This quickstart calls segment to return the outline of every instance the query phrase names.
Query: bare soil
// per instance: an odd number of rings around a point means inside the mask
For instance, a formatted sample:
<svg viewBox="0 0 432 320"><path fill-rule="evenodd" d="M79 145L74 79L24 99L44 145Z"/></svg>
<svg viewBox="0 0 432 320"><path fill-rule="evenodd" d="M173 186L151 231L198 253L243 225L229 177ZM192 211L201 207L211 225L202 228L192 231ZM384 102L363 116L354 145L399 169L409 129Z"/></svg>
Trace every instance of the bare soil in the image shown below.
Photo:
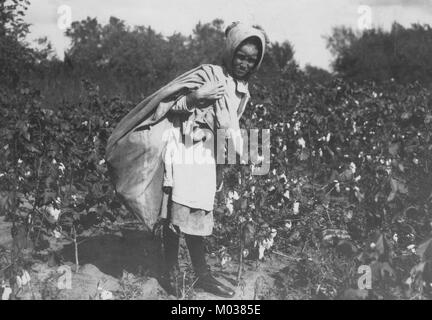
<svg viewBox="0 0 432 320"><path fill-rule="evenodd" d="M159 239L146 232L135 222L108 228L99 228L78 239L77 249L79 266L77 269L74 243L63 239L50 239L50 247L28 257L30 262L27 270L32 278L30 284L18 289L17 299L57 299L66 300L103 299L103 293L110 292L113 299L199 299L205 300L224 299L195 288L193 273L184 240L180 241L180 264L184 277L181 297L169 296L157 281L162 262ZM280 285L281 281L280 276L289 261L283 257L272 255L264 261L245 261L241 282L237 284L238 261L234 259L221 266L220 261L213 255L208 255L208 261L215 276L223 283L235 289L236 293L234 299L246 300L259 299L283 299L285 294ZM10 230L11 224L0 217L0 246L4 249L9 250L13 243ZM69 267L71 284L68 288L59 287L58 282L64 278L64 269Z"/></svg>

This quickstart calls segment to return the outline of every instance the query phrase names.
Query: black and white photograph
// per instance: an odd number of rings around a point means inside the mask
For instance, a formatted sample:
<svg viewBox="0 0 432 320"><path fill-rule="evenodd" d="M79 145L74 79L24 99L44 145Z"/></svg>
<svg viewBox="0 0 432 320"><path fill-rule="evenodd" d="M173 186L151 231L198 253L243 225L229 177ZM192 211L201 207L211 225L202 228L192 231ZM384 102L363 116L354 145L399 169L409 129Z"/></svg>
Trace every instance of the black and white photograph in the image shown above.
<svg viewBox="0 0 432 320"><path fill-rule="evenodd" d="M304 300L431 300L432 289L432 0L183 0L0 0L0 300L164 300L160 315L162 319L243 316L259 319L268 314L271 301Z"/></svg>

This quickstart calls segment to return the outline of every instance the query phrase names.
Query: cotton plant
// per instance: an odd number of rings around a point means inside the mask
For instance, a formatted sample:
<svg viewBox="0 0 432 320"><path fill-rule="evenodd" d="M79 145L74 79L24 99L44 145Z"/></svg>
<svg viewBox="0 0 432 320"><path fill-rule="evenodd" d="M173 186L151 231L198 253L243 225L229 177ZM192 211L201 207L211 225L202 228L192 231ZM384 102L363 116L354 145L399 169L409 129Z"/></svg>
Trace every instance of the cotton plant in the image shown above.
<svg viewBox="0 0 432 320"><path fill-rule="evenodd" d="M232 215L234 212L234 201L239 200L240 198L240 197L236 191L229 191L227 196L225 200L226 207L228 210L229 215Z"/></svg>
<svg viewBox="0 0 432 320"><path fill-rule="evenodd" d="M221 255L220 259L220 263L222 267L226 266L232 259L232 257L227 253L225 253Z"/></svg>
<svg viewBox="0 0 432 320"><path fill-rule="evenodd" d="M334 187L337 192L340 193L340 184L338 180L334 180L335 186Z"/></svg>
<svg viewBox="0 0 432 320"><path fill-rule="evenodd" d="M61 212L59 209L53 208L55 207L51 204L44 208L45 210L48 215L49 219L53 222L57 222L60 216Z"/></svg>
<svg viewBox="0 0 432 320"><path fill-rule="evenodd" d="M232 199L233 200L239 200L240 198L240 197L236 191L229 191L228 194L228 198Z"/></svg>
<svg viewBox="0 0 432 320"><path fill-rule="evenodd" d="M58 239L62 238L62 236L61 229L59 228L57 228L53 230L53 234L56 239Z"/></svg>
<svg viewBox="0 0 432 320"><path fill-rule="evenodd" d="M100 300L113 300L114 297L112 292L103 288L99 283L98 285L98 296Z"/></svg>
<svg viewBox="0 0 432 320"><path fill-rule="evenodd" d="M25 286L30 283L31 279L30 275L29 274L25 269L20 277L18 274L16 277L16 283L19 289L20 288L24 286Z"/></svg>
<svg viewBox="0 0 432 320"><path fill-rule="evenodd" d="M294 215L298 215L300 210L300 202L296 201L295 201L293 205L293 213Z"/></svg>
<svg viewBox="0 0 432 320"><path fill-rule="evenodd" d="M226 207L228 210L229 215L232 215L234 212L234 206L232 200L232 199L227 198L226 201Z"/></svg>
<svg viewBox="0 0 432 320"><path fill-rule="evenodd" d="M60 162L58 168L60 171L63 176L64 174L64 172L66 168L63 163Z"/></svg>
<svg viewBox="0 0 432 320"><path fill-rule="evenodd" d="M407 246L407 251L408 249L411 253L416 254L416 246L415 244L411 244Z"/></svg>
<svg viewBox="0 0 432 320"><path fill-rule="evenodd" d="M306 148L306 142L303 137L302 137L298 139L297 142L299 146L301 146L302 149Z"/></svg>
<svg viewBox="0 0 432 320"><path fill-rule="evenodd" d="M1 287L2 289L1 300L9 300L12 293L12 290L9 285L5 284L2 284Z"/></svg>
<svg viewBox="0 0 432 320"><path fill-rule="evenodd" d="M276 229L272 229L270 234L269 236L262 239L257 243L258 248L258 252L259 256L258 259L261 260L265 257L264 256L265 251L270 249L274 244L274 240L277 234L277 230Z"/></svg>

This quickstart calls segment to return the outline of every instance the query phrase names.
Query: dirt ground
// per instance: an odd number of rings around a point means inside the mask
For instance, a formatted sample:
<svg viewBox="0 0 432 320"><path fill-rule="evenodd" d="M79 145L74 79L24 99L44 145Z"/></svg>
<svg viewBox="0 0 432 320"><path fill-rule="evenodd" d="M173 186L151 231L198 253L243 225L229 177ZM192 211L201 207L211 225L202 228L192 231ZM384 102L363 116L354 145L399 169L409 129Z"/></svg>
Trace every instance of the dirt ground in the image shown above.
<svg viewBox="0 0 432 320"><path fill-rule="evenodd" d="M28 257L31 261L26 269L31 277L31 282L18 290L17 299L60 299L64 300L89 299L185 299L213 300L221 298L194 288L190 261L184 241L181 239L180 256L180 266L184 274L181 297L169 296L159 284L157 278L162 263L158 239L142 230L137 224L132 223L112 228L100 229L78 239L78 270L76 266L75 245L69 241L54 238L50 240L50 247ZM222 267L216 256L208 255L208 260L214 274L219 280L235 289L236 293L234 299L282 299L281 292L278 288L278 275L287 265L286 258L273 255L263 261L245 261L242 281L236 286L238 263L234 258ZM0 216L0 247L9 250L13 242L10 233L10 225ZM60 286L66 279L70 279L70 285ZM69 274L64 272L70 270Z"/></svg>

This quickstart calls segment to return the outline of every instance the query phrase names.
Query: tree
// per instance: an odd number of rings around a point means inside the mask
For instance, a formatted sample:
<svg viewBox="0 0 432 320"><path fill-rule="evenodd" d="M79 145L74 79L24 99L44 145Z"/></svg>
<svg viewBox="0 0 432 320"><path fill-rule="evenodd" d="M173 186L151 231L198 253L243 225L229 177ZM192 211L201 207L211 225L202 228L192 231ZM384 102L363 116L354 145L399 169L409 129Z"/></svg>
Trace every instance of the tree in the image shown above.
<svg viewBox="0 0 432 320"><path fill-rule="evenodd" d="M200 21L194 29L190 44L189 45L190 52L193 58L193 62L198 65L204 63L220 63L224 46L224 41L225 37L224 30L224 22L220 19L216 19L209 23L202 24Z"/></svg>
<svg viewBox="0 0 432 320"><path fill-rule="evenodd" d="M73 63L86 68L92 68L102 57L102 51L101 49L102 45L101 41L102 35L102 26L98 23L96 18L86 17L88 18L79 22L77 21L72 23L70 28L67 29L65 33L71 40L71 47L66 53L69 59L71 59Z"/></svg>
<svg viewBox="0 0 432 320"><path fill-rule="evenodd" d="M361 33L354 32L351 28L341 27L334 28L331 36L326 37L327 45L334 57L332 67L339 75L348 80L360 81L367 80L382 81L392 79L404 83L416 81L427 83L432 82L432 31L429 25L413 24L409 29L395 22L390 31L385 31L379 28L365 31Z"/></svg>
<svg viewBox="0 0 432 320"><path fill-rule="evenodd" d="M273 66L278 68L282 70L286 67L289 62L293 60L294 56L294 49L292 45L287 41L285 41L281 43L281 44L277 42L271 44L268 51L268 56L271 57L272 62Z"/></svg>
<svg viewBox="0 0 432 320"><path fill-rule="evenodd" d="M325 84L330 82L333 78L331 73L324 69L307 64L304 69L305 76L309 78L312 81L316 83Z"/></svg>
<svg viewBox="0 0 432 320"><path fill-rule="evenodd" d="M15 87L19 80L22 73L28 69L28 67L32 62L32 50L28 48L24 40L29 31L29 25L22 20L29 4L28 0L14 0L12 1L0 0L0 70L1 68L0 82L5 85Z"/></svg>

